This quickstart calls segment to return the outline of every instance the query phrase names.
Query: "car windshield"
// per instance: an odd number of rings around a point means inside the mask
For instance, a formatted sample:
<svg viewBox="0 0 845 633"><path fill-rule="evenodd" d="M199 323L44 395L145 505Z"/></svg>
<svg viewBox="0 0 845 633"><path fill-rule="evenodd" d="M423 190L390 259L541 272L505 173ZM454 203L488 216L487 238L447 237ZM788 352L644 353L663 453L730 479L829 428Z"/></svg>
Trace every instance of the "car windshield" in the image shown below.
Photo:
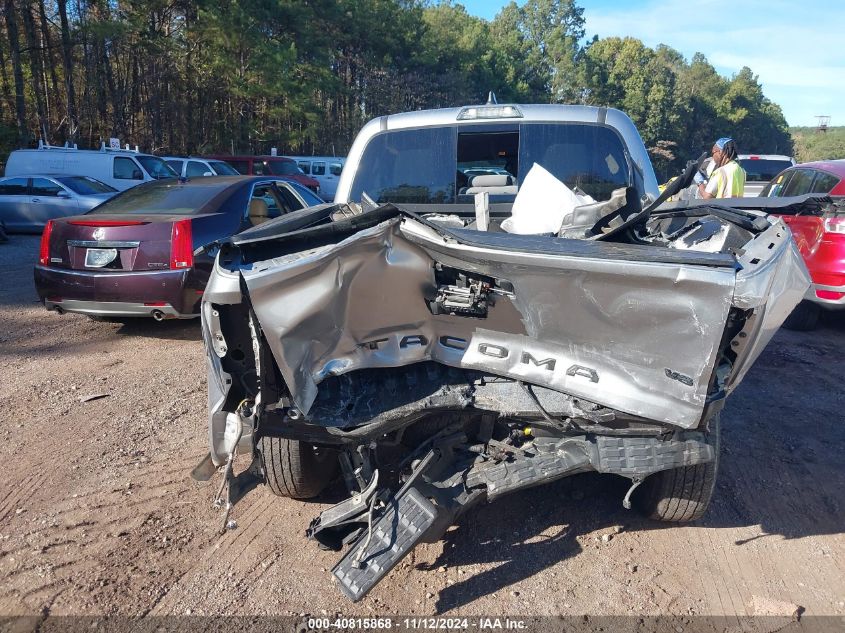
<svg viewBox="0 0 845 633"><path fill-rule="evenodd" d="M207 161L217 175L240 175L238 171L236 170L230 165L222 161Z"/></svg>
<svg viewBox="0 0 845 633"><path fill-rule="evenodd" d="M612 190L627 186L632 180L623 142L616 132L606 126L550 122L544 123L429 128L393 131L377 135L364 150L351 191L352 200L360 200L365 193L377 203L391 202L428 204L472 203L472 196L479 191L489 190L492 202L512 202L528 171L537 163L573 190L578 189L599 201L609 199Z"/></svg>
<svg viewBox="0 0 845 633"><path fill-rule="evenodd" d="M754 159L740 159L738 161L746 173L746 182L768 182L783 170L792 166L792 162L788 160Z"/></svg>
<svg viewBox="0 0 845 633"><path fill-rule="evenodd" d="M274 175L302 175L304 172L299 168L295 162L291 161L267 161L266 164L269 172Z"/></svg>
<svg viewBox="0 0 845 633"><path fill-rule="evenodd" d="M163 159L153 156L137 155L135 157L141 164L151 177L156 179L175 178L179 176Z"/></svg>
<svg viewBox="0 0 845 633"><path fill-rule="evenodd" d="M209 184L194 184L201 181L195 181L190 184L175 181L170 183L152 183L132 188L113 198L91 212L95 214L150 214L173 215L196 215L204 212L205 205L231 185L227 183Z"/></svg>
<svg viewBox="0 0 845 633"><path fill-rule="evenodd" d="M82 195L89 195L116 192L117 190L108 185L90 177L84 176L70 176L68 177L57 177L56 180L76 193Z"/></svg>

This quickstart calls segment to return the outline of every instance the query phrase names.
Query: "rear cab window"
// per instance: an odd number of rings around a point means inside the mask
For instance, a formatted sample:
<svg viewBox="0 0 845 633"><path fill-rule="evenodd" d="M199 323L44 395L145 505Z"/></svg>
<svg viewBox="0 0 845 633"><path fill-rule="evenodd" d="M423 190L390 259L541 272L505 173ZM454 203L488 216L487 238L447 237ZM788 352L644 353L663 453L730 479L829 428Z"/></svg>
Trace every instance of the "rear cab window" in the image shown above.
<svg viewBox="0 0 845 633"><path fill-rule="evenodd" d="M746 158L738 161L746 173L746 182L762 182L766 183L770 181L780 172L792 166L792 162L788 160L756 159Z"/></svg>
<svg viewBox="0 0 845 633"><path fill-rule="evenodd" d="M364 193L377 203L391 202L425 204L472 203L472 180L486 175L485 184L497 183L490 197L491 202L512 202L527 173L534 164L539 164L572 189L587 193L598 201L609 199L612 190L632 185L630 165L622 139L611 127L594 124L544 122L540 123L451 126L391 131L374 136L364 151L351 188L351 200L361 200Z"/></svg>

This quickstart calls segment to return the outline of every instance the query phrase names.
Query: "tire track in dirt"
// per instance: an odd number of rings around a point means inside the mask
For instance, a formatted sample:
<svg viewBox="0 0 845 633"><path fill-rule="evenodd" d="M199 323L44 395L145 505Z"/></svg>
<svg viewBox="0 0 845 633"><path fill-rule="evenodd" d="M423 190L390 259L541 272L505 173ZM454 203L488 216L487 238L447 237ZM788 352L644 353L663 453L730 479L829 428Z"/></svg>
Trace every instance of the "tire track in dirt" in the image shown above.
<svg viewBox="0 0 845 633"><path fill-rule="evenodd" d="M22 502L36 491L42 487L47 478L47 474L39 469L32 472L19 483L6 479L6 483L10 488L0 501L0 521L4 521L13 515L17 510L21 508Z"/></svg>
<svg viewBox="0 0 845 633"><path fill-rule="evenodd" d="M263 498L253 499L250 503L236 504L232 517L237 521L238 527L219 536L210 543L202 553L197 561L184 572L168 593L156 605L150 615L161 615L175 613L186 591L190 591L197 576L209 579L228 578L230 572L237 572L238 578L251 586L254 582L251 573L257 566L244 565L242 556L258 538L267 533L268 529L275 517L273 510L276 500L266 493ZM219 526L223 516L222 511L217 511L214 516L214 527ZM264 554L266 550L258 552Z"/></svg>

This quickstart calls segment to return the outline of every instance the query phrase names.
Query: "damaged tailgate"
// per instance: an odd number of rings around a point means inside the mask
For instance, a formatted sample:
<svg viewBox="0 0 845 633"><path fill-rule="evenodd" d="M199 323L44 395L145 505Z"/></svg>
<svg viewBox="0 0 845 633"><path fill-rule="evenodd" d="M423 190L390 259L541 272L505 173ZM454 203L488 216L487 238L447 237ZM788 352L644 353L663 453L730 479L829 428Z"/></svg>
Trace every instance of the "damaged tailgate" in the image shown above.
<svg viewBox="0 0 845 633"><path fill-rule="evenodd" d="M453 367L475 369L553 389L638 416L690 429L698 425L708 398L730 310L757 311L755 336L742 336L755 344L733 352L747 367L806 288L806 274L787 230L778 222L759 235L741 256L651 246L452 229L448 231L412 214L397 212L391 217L303 251L297 241L275 243L272 257L239 266L250 302L296 406L307 416L317 395L318 385L327 377L361 369L398 367L429 360Z"/></svg>

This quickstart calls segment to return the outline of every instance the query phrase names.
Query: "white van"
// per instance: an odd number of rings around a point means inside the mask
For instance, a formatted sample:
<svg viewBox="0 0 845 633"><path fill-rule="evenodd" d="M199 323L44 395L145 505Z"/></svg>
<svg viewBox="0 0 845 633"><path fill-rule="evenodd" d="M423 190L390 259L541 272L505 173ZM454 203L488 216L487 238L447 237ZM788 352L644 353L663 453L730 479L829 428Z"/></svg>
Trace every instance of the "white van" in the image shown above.
<svg viewBox="0 0 845 633"><path fill-rule="evenodd" d="M111 150L104 147L99 150L82 150L71 147L59 147L43 145L36 149L15 150L11 153L6 164L5 176L25 176L42 174L88 176L105 183L118 190L125 190L143 182L166 178L174 178L178 175L159 157L127 150Z"/></svg>
<svg viewBox="0 0 845 633"><path fill-rule="evenodd" d="M346 159L341 157L321 156L288 156L293 159L306 175L310 176L318 181L320 186L320 195L330 202L334 198L341 173Z"/></svg>

